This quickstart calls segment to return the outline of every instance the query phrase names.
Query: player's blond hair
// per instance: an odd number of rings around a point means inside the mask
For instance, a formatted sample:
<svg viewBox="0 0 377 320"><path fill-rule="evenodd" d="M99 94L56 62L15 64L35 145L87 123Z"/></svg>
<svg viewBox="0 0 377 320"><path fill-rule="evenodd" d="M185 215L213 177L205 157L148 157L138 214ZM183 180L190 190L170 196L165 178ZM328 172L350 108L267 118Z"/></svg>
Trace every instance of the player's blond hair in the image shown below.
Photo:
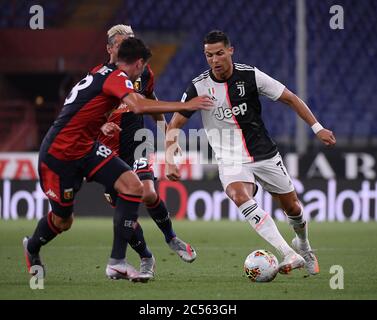
<svg viewBox="0 0 377 320"><path fill-rule="evenodd" d="M110 28L107 32L108 39L108 43L109 45L113 45L113 41L115 36L118 35L124 35L128 37L134 37L134 33L131 27L132 26L127 25L119 24Z"/></svg>

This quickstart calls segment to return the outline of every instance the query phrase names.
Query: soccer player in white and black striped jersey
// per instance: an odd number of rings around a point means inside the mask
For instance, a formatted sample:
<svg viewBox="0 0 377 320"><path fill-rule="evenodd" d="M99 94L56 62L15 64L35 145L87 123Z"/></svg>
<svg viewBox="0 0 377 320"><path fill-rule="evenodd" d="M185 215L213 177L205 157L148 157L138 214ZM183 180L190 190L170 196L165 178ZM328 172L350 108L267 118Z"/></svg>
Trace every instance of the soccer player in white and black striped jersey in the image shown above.
<svg viewBox="0 0 377 320"><path fill-rule="evenodd" d="M332 132L322 127L305 103L282 84L254 67L243 64L233 63L232 58L234 50L227 35L221 31L214 30L207 34L204 40L204 52L210 68L193 80L183 96L182 101L187 101L199 95L208 94L216 104L213 109L201 112L204 128L219 165L219 176L226 193L238 207L252 227L282 255L283 259L279 266L279 271L286 274L292 270L305 266L308 272L313 275L319 273L318 261L311 248L308 238L307 223L304 216L302 207L275 143L270 137L261 117L261 104L258 95L263 95L275 101L280 101L288 105L312 128L318 139L326 145L333 145L337 142ZM279 232L272 218L255 202L256 181L279 202L296 234L292 242L295 251L289 246ZM173 160L171 151L176 149L176 130L184 125L193 112L175 113L169 125L166 146L167 161L166 174L169 179L176 180L181 177Z"/></svg>

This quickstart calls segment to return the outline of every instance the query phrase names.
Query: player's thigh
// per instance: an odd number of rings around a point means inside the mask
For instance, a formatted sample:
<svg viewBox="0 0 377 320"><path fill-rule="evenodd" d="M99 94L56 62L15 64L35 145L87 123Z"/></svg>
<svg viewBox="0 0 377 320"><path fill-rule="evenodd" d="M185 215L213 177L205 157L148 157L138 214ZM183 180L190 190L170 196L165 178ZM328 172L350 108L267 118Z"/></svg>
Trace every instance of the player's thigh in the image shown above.
<svg viewBox="0 0 377 320"><path fill-rule="evenodd" d="M247 164L219 164L219 174L220 180L226 193L233 201L238 206L247 201L251 199L256 190L255 179L254 175L252 171Z"/></svg>
<svg viewBox="0 0 377 320"><path fill-rule="evenodd" d="M154 185L155 178L153 170L151 168L147 170L142 169L138 171L138 166L136 165L141 163L140 161L136 163L136 160L133 167L139 179L143 185L143 201L148 204L157 200L157 194ZM113 207L115 207L118 196L118 192L114 188L114 186L110 187L106 187L104 194L105 198L109 204ZM128 182L133 186L140 183L134 179L134 175L130 176L131 175L126 175L124 179L125 180L124 189L128 189L128 193L135 194L135 191L130 190L130 186L126 183ZM123 181L123 177L120 181L121 182Z"/></svg>
<svg viewBox="0 0 377 320"><path fill-rule="evenodd" d="M107 188L111 188L115 186L115 183L125 172L132 171L131 167L128 165L118 157L116 155L112 150L99 142L95 142L93 146L92 151L83 159L82 166L83 173L88 181L95 181L103 185Z"/></svg>
<svg viewBox="0 0 377 320"><path fill-rule="evenodd" d="M218 167L219 173L219 177L223 187L224 191L226 191L228 186L229 185L236 182L242 182L255 184L255 178L253 172L244 164L227 164L219 163Z"/></svg>
<svg viewBox="0 0 377 320"><path fill-rule="evenodd" d="M104 192L104 196L107 202L114 208L115 208L119 197L119 193L126 195L133 195L140 196L144 195L144 186L141 181L139 181L137 176L131 171L127 171L119 177L117 181L115 182L114 187L107 187Z"/></svg>
<svg viewBox="0 0 377 320"><path fill-rule="evenodd" d="M67 218L71 216L73 212L73 205L76 194L81 188L83 177L80 173L79 165L77 161L61 161L49 156L39 160L39 171L41 188L49 199L52 208L52 212L56 215L62 218Z"/></svg>
<svg viewBox="0 0 377 320"><path fill-rule="evenodd" d="M143 194L143 185L138 177L132 170L125 172L115 181L114 188L118 193L131 195L140 196L140 198Z"/></svg>
<svg viewBox="0 0 377 320"><path fill-rule="evenodd" d="M295 190L291 179L285 167L282 159L279 153L273 157L273 158L261 161L256 162L252 164L254 174L257 180L264 189L272 194L286 194L290 193Z"/></svg>

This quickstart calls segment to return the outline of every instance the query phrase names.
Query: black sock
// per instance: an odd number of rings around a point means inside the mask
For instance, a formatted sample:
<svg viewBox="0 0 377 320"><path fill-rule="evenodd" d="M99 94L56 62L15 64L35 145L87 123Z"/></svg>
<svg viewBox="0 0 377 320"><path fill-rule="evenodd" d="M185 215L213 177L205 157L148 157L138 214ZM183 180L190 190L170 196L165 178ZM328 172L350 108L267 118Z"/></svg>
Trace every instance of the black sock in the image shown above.
<svg viewBox="0 0 377 320"><path fill-rule="evenodd" d="M31 254L35 254L39 253L41 247L49 242L57 236L61 232L56 228L52 222L52 212L49 212L48 215L40 219L34 232L33 236L29 239L27 249Z"/></svg>
<svg viewBox="0 0 377 320"><path fill-rule="evenodd" d="M165 242L170 242L170 240L176 236L175 232L173 231L171 219L170 220L169 214L165 205L163 201L158 197L156 201L153 205L147 207L148 212L159 228L163 233L165 237Z"/></svg>
<svg viewBox="0 0 377 320"><path fill-rule="evenodd" d="M134 228L134 233L129 243L132 248L139 254L140 258L151 258L152 254L149 250L147 246L143 235L143 231L139 223L137 223L137 225L135 229Z"/></svg>
<svg viewBox="0 0 377 320"><path fill-rule="evenodd" d="M111 254L111 258L120 260L125 258L127 246L134 234L134 230L137 224L138 210L141 201L141 197L136 196L132 195L118 194L118 199L117 199L115 212L113 220L113 233L114 233L112 250Z"/></svg>

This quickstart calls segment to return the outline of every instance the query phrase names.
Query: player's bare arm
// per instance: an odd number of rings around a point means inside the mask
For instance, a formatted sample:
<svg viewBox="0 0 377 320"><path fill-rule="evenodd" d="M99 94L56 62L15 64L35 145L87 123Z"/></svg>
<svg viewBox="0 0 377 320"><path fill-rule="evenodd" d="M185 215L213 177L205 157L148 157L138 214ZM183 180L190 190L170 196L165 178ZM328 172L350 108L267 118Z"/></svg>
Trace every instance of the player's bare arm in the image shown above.
<svg viewBox="0 0 377 320"><path fill-rule="evenodd" d="M320 140L326 145L330 146L336 144L336 139L332 131L321 127L317 120L309 108L304 101L303 101L296 95L286 88L285 88L282 94L278 100L288 105L311 127L314 125L318 124L319 128L315 130L317 138Z"/></svg>
<svg viewBox="0 0 377 320"><path fill-rule="evenodd" d="M174 161L174 156L180 148L178 144L179 133L179 129L183 127L188 120L189 119L178 113L175 113L168 126L166 136L165 147L165 151L166 175L169 180L176 181L180 179L180 175L179 170L177 166Z"/></svg>
<svg viewBox="0 0 377 320"><path fill-rule="evenodd" d="M151 116L154 120L158 126L162 133L166 134L168 127L164 114L152 114ZM179 145L177 145L177 149L174 151L174 155L182 155L182 151Z"/></svg>
<svg viewBox="0 0 377 320"><path fill-rule="evenodd" d="M126 104L130 110L136 114L148 114L163 113L185 111L209 110L213 107L213 103L211 99L207 96L200 96L193 99L187 102L170 102L153 100L144 98L143 96L137 93L131 93L123 98L122 102Z"/></svg>

